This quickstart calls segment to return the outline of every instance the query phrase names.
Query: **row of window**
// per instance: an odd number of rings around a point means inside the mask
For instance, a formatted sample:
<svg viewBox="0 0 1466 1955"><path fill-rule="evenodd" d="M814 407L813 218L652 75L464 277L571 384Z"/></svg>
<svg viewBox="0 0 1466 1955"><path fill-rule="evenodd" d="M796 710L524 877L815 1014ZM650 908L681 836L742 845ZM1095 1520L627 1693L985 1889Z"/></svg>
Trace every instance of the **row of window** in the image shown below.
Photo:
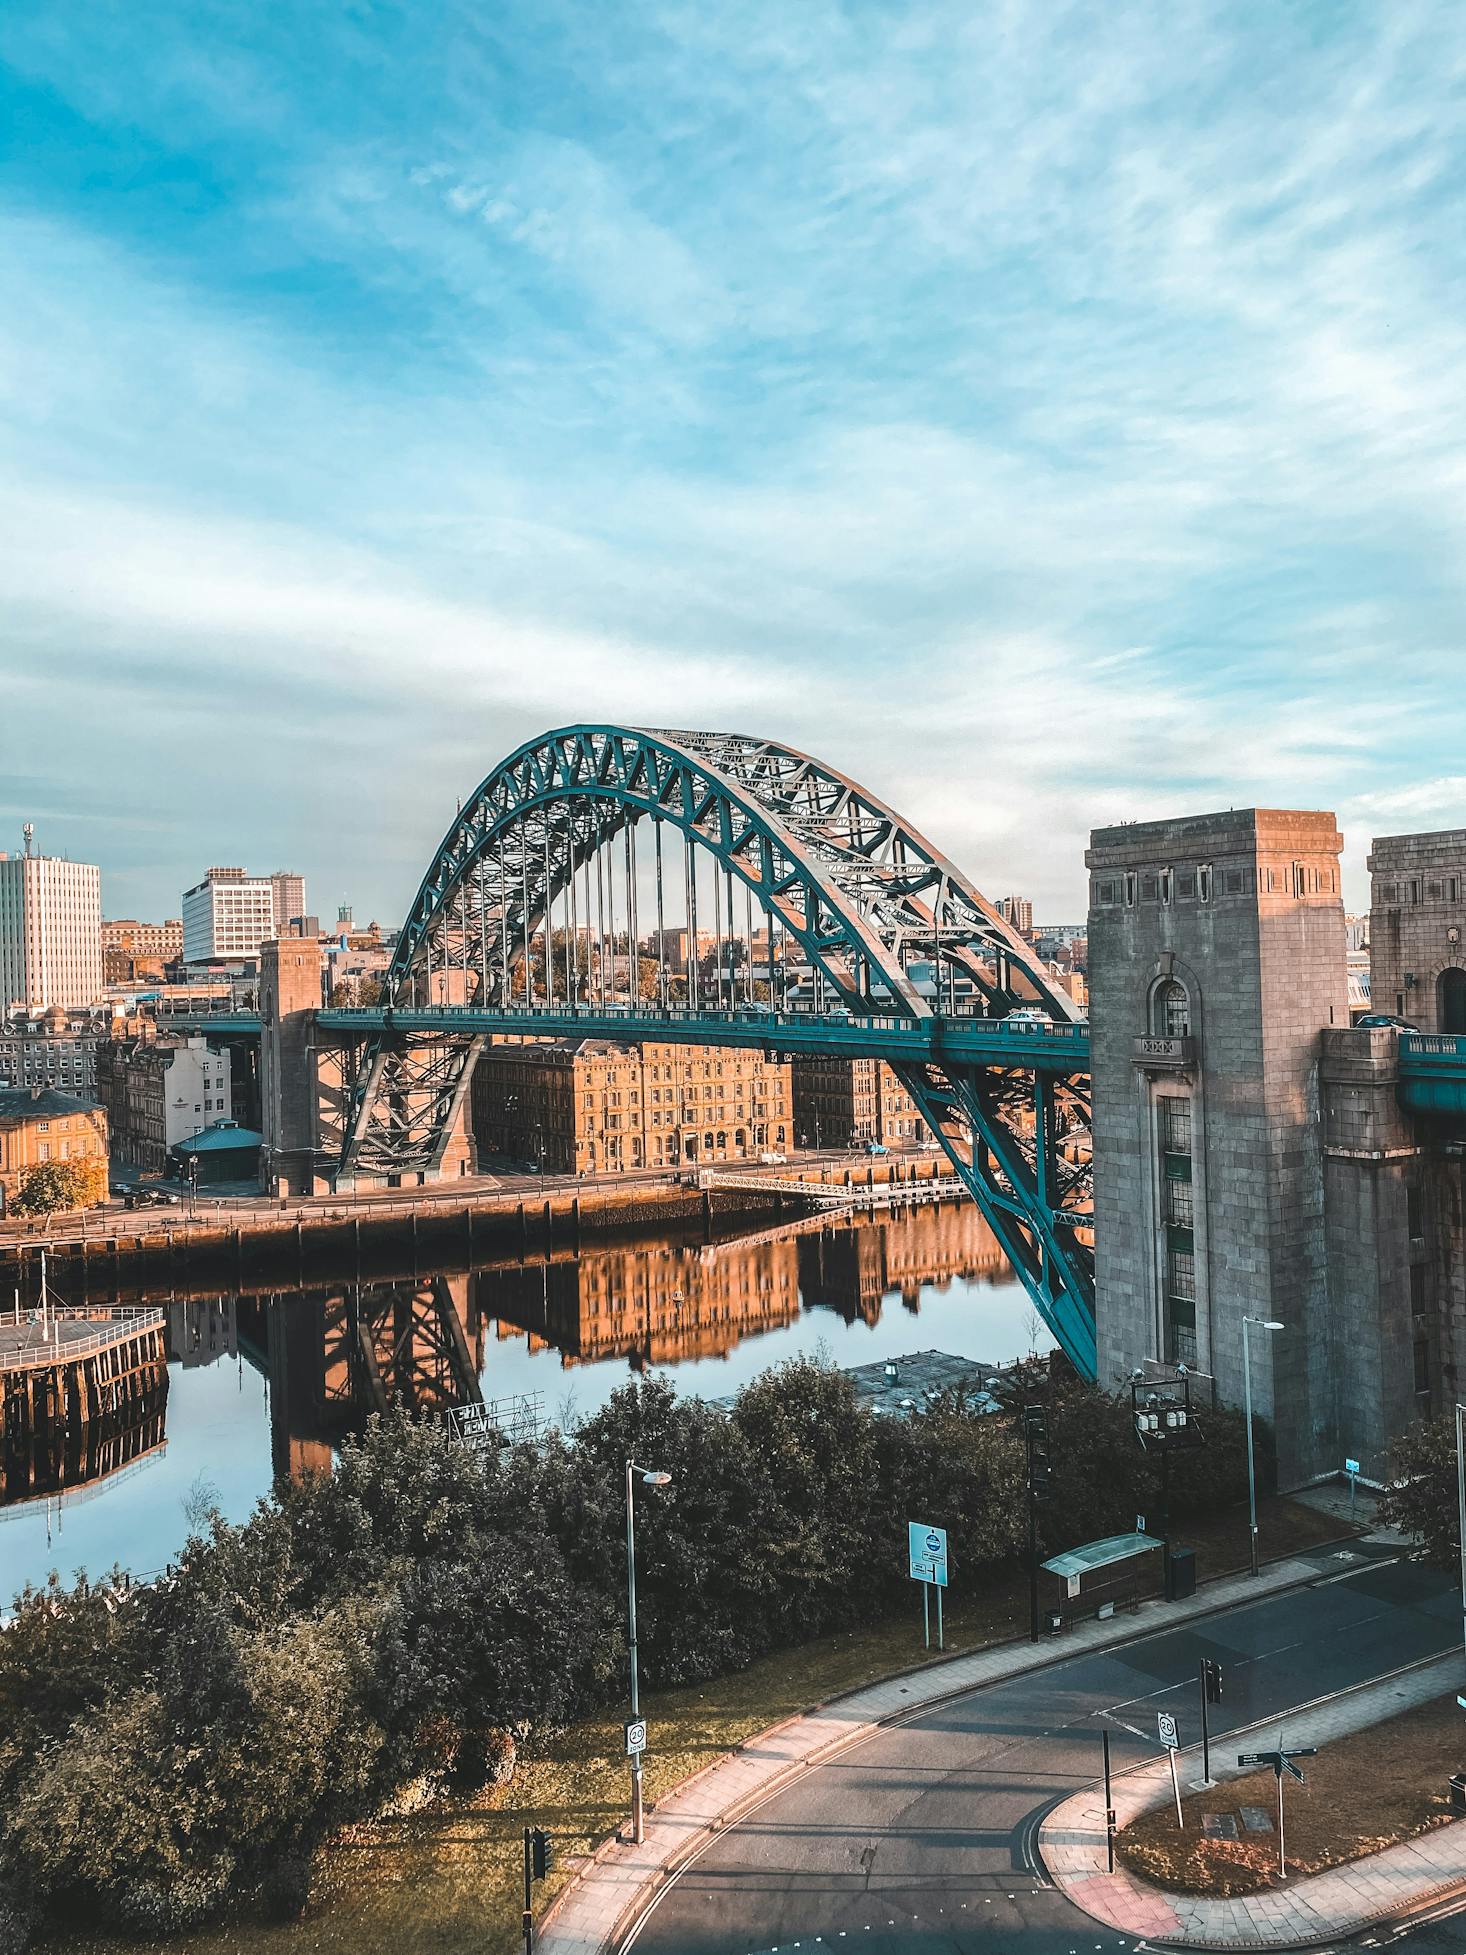
<svg viewBox="0 0 1466 1955"><path fill-rule="evenodd" d="M1375 886L1374 901L1381 906L1418 905L1423 902L1457 904L1461 902L1461 877L1456 875L1429 878L1415 877L1396 882L1381 882Z"/></svg>
<svg viewBox="0 0 1466 1955"><path fill-rule="evenodd" d="M1281 870L1267 865L1256 871L1250 866L1228 869L1219 877L1210 864L1179 868L1167 866L1153 871L1128 871L1119 876L1094 879L1091 898L1096 907L1135 907L1139 904L1170 905L1189 901L1207 905L1218 895L1235 896L1285 893L1296 897L1338 893L1338 870L1298 861Z"/></svg>

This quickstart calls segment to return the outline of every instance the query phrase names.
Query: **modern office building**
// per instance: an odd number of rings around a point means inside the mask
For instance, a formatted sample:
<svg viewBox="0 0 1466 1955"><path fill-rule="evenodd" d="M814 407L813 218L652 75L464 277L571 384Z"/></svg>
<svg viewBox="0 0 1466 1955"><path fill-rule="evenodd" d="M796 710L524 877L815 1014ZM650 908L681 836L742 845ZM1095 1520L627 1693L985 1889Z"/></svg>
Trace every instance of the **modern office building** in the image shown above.
<svg viewBox="0 0 1466 1955"><path fill-rule="evenodd" d="M1016 895L1008 895L998 899L995 907L1000 915L1022 936L1030 939L1033 934L1033 905L1030 899Z"/></svg>
<svg viewBox="0 0 1466 1955"><path fill-rule="evenodd" d="M203 880L182 895L183 961L190 966L258 956L260 944L276 936L276 884L269 878L250 877L243 868L212 866Z"/></svg>
<svg viewBox="0 0 1466 1955"><path fill-rule="evenodd" d="M26 824L23 854L0 853L0 1015L18 1010L94 1005L102 992L100 872L97 866L34 853L32 826Z"/></svg>

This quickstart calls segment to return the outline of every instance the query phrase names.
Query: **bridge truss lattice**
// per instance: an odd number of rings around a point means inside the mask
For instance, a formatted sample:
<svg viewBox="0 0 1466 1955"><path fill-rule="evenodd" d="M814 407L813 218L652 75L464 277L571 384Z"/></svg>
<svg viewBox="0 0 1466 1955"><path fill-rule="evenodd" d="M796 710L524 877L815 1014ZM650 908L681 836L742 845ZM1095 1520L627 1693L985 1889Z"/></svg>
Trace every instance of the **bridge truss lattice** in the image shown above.
<svg viewBox="0 0 1466 1955"><path fill-rule="evenodd" d="M1066 1024L1077 1012L1027 943L949 860L889 807L846 776L785 745L731 734L575 725L526 743L486 777L452 821L417 892L388 974L383 1028L366 1043L345 1103L338 1183L435 1175L460 1112L484 1034L452 1026L453 1010L519 1014L532 1037L536 1012L562 1026L566 1010L599 1018L618 1007L674 1042L688 1012L809 1012L827 1026L836 1053L845 1016L902 1026L961 1018L1002 1019L1020 1006ZM890 1063L981 1207L1043 1317L1081 1371L1094 1372L1087 1075L1048 1068L913 1058L893 1051ZM422 1008L442 1007L443 1029L422 1029Z"/></svg>

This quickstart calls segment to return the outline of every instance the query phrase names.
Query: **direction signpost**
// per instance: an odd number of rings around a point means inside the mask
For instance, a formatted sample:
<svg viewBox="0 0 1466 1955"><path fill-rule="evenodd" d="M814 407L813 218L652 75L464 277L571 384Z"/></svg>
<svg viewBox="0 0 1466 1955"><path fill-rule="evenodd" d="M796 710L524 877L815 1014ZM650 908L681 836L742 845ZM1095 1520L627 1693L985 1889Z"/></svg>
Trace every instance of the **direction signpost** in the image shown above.
<svg viewBox="0 0 1466 1955"><path fill-rule="evenodd" d="M1162 1712L1157 1714L1159 1742L1167 1748L1173 1790L1178 1830L1184 1830L1184 1820L1179 1791L1177 1768L1177 1753L1179 1746L1179 1737L1177 1719L1173 1714Z"/></svg>
<svg viewBox="0 0 1466 1955"><path fill-rule="evenodd" d="M1316 1747L1238 1754L1239 1767L1268 1767L1274 1771L1277 1787L1278 1813L1279 1877L1286 1877L1283 1786L1285 1773L1300 1784L1305 1783L1305 1774L1292 1762L1295 1758L1316 1756Z"/></svg>
<svg viewBox="0 0 1466 1955"><path fill-rule="evenodd" d="M910 1578L922 1583L925 1647L931 1648L930 1591L935 1587L937 1598L937 1648L944 1650L942 1591L948 1584L948 1551L947 1530L921 1523L908 1522L908 1549Z"/></svg>
<svg viewBox="0 0 1466 1955"><path fill-rule="evenodd" d="M1352 1520L1355 1510L1357 1480L1362 1467L1358 1460L1351 1458L1345 1458L1344 1469L1349 1481L1350 1503L1350 1515Z"/></svg>

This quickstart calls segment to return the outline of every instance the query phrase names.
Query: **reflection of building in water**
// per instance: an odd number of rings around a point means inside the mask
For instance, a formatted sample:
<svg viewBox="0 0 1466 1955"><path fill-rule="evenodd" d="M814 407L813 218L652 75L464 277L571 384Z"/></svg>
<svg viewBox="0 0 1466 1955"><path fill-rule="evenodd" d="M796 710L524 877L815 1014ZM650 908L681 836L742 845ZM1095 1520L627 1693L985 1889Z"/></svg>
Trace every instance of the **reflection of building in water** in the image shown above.
<svg viewBox="0 0 1466 1955"><path fill-rule="evenodd" d="M79 1311L50 1312L42 1324L23 1318L0 1324L0 1507L33 1498L65 1494L94 1485L162 1446L168 1387L164 1312L150 1309L106 1317Z"/></svg>
<svg viewBox="0 0 1466 1955"><path fill-rule="evenodd" d="M748 1246L730 1243L710 1254L671 1245L610 1247L587 1252L577 1261L508 1272L481 1273L476 1279L482 1313L498 1318L503 1336L512 1326L557 1349L566 1365L624 1356L639 1367L724 1354L747 1337L793 1322L800 1310L795 1243L782 1241Z"/></svg>
<svg viewBox="0 0 1466 1955"><path fill-rule="evenodd" d="M241 1332L255 1359L267 1367L271 1390L272 1457L276 1475L295 1477L331 1469L333 1449L364 1425L369 1414L398 1405L415 1412L438 1413L481 1398L478 1376L482 1363L482 1328L471 1314L468 1276L438 1276L415 1283L368 1285L240 1300Z"/></svg>
<svg viewBox="0 0 1466 1955"><path fill-rule="evenodd" d="M942 1288L954 1278L1011 1281L1012 1269L977 1207L967 1202L926 1206L803 1237L798 1242L801 1291L806 1305L830 1307L848 1321L878 1322L884 1296L898 1289L907 1309L916 1313L921 1289L930 1283Z"/></svg>
<svg viewBox="0 0 1466 1955"><path fill-rule="evenodd" d="M168 1356L188 1367L207 1365L223 1357L235 1358L238 1353L237 1316L235 1300L231 1298L174 1300L168 1307Z"/></svg>

